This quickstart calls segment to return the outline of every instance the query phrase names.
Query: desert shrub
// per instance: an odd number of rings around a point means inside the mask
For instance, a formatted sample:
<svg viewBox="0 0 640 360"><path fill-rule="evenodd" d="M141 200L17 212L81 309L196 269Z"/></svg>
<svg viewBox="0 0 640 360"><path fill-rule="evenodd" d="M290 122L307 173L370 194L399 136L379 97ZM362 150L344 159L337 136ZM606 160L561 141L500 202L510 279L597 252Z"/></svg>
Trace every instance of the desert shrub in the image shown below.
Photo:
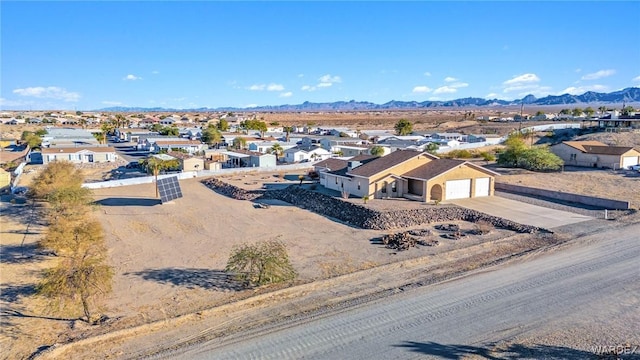
<svg viewBox="0 0 640 360"><path fill-rule="evenodd" d="M474 226L473 233L479 235L483 235L488 234L493 230L494 226L490 223L486 221L478 221Z"/></svg>
<svg viewBox="0 0 640 360"><path fill-rule="evenodd" d="M243 282L247 286L253 286L286 281L295 279L297 274L290 261L285 244L278 240L271 240L248 244L244 244L234 247L226 265L225 271L234 275L238 280Z"/></svg>
<svg viewBox="0 0 640 360"><path fill-rule="evenodd" d="M482 160L484 160L488 162L493 161L495 161L496 158L494 154L484 151L482 153L481 151L479 155L484 159Z"/></svg>

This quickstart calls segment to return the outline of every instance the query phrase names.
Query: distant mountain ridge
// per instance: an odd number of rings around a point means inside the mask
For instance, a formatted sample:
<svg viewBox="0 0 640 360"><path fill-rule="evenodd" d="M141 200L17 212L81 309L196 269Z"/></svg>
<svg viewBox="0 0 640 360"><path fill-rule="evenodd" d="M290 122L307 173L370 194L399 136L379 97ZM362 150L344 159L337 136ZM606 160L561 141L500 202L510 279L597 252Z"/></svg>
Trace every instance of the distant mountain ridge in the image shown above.
<svg viewBox="0 0 640 360"><path fill-rule="evenodd" d="M500 106L531 105L549 106L554 105L573 105L598 103L603 104L640 102L640 88L636 87L625 88L625 89L609 93L601 93L589 91L581 95L562 94L557 96L551 95L538 99L533 95L528 95L521 99L509 101L505 100L470 97L446 101L399 101L393 100L383 104L379 104L363 101L341 101L321 103L314 103L306 101L302 104L292 105L279 105L244 108L229 107L180 109L156 107L152 108L132 107L112 107L100 109L95 111L124 112L150 112L183 111L203 112L208 111L279 111L283 112L292 111L346 111L369 110L404 110L438 108L454 108Z"/></svg>

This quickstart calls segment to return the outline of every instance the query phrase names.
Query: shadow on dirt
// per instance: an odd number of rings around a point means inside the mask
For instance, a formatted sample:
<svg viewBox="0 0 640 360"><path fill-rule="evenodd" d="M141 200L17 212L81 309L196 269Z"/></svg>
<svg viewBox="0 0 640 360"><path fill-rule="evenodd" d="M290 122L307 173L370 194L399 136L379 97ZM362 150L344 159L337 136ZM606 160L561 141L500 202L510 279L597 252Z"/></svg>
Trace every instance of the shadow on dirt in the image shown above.
<svg viewBox="0 0 640 360"><path fill-rule="evenodd" d="M479 357L483 359L502 360L512 360L525 358L530 359L586 359L595 357L592 352L566 347L557 346L539 345L526 346L521 344L512 344L505 348L494 348L493 344L489 344L485 346L477 346L450 344L441 344L434 342L418 342L408 341L402 344L394 345L396 347L405 348L412 352L444 359L464 359L470 357Z"/></svg>
<svg viewBox="0 0 640 360"><path fill-rule="evenodd" d="M157 199L147 198L135 198L115 197L107 198L96 201L95 204L106 206L153 206L161 204L161 200Z"/></svg>
<svg viewBox="0 0 640 360"><path fill-rule="evenodd" d="M246 289L243 283L236 280L230 275L224 271L207 269L196 269L166 268L164 269L150 269L132 273L126 273L123 275L134 275L139 276L146 280L155 281L159 283L185 287L191 289L196 288L200 288L209 290L238 291Z"/></svg>

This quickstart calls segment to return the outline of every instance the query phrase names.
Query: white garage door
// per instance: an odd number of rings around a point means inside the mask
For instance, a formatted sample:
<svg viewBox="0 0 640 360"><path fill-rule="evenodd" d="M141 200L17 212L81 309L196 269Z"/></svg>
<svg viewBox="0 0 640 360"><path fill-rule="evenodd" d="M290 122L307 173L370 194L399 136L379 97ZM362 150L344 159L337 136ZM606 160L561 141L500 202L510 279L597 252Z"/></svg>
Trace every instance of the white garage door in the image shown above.
<svg viewBox="0 0 640 360"><path fill-rule="evenodd" d="M622 165L623 169L628 169L630 166L639 164L638 163L638 157L632 156L634 157L629 156L627 157L623 157L622 161Z"/></svg>
<svg viewBox="0 0 640 360"><path fill-rule="evenodd" d="M461 180L456 180L446 181L445 185L446 189L446 193L445 200L459 199L464 198L469 198L471 191L471 179L465 179Z"/></svg>
<svg viewBox="0 0 640 360"><path fill-rule="evenodd" d="M478 178L474 181L476 181L475 190L475 197L480 197L489 196L490 182L490 178Z"/></svg>

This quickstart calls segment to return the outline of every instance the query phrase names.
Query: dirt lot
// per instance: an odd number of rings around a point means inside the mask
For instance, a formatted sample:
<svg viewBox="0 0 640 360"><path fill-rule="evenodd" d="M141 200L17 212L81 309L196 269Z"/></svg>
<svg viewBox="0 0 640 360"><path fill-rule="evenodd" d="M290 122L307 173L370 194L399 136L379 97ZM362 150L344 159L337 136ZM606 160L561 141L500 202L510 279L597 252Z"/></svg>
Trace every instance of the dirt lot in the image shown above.
<svg viewBox="0 0 640 360"><path fill-rule="evenodd" d="M25 218L26 207L18 209L4 202L5 209L14 209L2 216L2 232L17 232L17 236L2 236L2 252L4 257L24 250L29 257L1 262L3 322L1 341L6 358L26 357L43 345L80 337L93 333L127 327L202 310L226 302L256 294L255 290L238 290L222 271L233 246L244 242L278 238L286 243L294 266L299 273L299 284L393 262L428 256L476 245L511 235L510 231L496 230L486 236L470 236L462 241L442 239L438 247L418 247L398 254L370 241L387 233L353 228L284 203L265 209L255 208L251 202L233 200L213 192L195 179L180 182L185 197L163 205L156 203L152 184L97 190L94 194L98 204L93 212L102 222L108 235L109 259L116 272L113 293L106 302L105 312L111 319L106 327L91 329L79 321L43 318L39 302L32 297L39 270L50 265L56 259L36 254L35 243L41 233L30 226L24 249L20 245L26 225L34 219ZM471 229L473 224L459 223L463 229ZM256 181L263 176L255 174Z"/></svg>
<svg viewBox="0 0 640 360"><path fill-rule="evenodd" d="M521 169L491 168L504 175L496 178L496 182L540 188L551 190L607 198L631 202L631 208L640 209L640 173L627 170L618 170L596 169L566 166L562 172L538 173Z"/></svg>

